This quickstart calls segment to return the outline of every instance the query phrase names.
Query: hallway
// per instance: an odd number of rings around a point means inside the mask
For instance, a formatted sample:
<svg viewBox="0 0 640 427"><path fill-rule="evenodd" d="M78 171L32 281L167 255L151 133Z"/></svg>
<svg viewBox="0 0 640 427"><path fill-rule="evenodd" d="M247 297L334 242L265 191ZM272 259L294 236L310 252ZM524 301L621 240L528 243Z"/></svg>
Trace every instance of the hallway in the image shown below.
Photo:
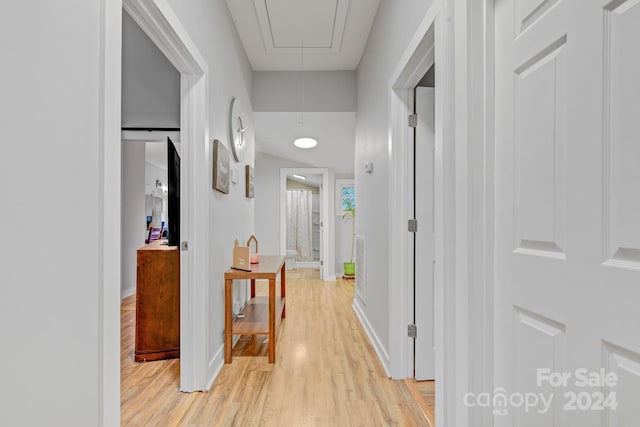
<svg viewBox="0 0 640 427"><path fill-rule="evenodd" d="M354 294L354 281L321 282L315 269L287 271L287 318L280 326L276 365L268 365L266 357L244 357L248 354L264 354L263 335L246 342L241 342L235 347L233 364L224 366L208 393L179 394L179 359L138 364L133 361L135 316L135 299L126 300L122 307L122 341L121 394L122 426L172 426L176 425L203 426L319 426L379 425L428 426L404 381L388 380L351 306ZM266 283L257 282L257 294L266 294Z"/></svg>

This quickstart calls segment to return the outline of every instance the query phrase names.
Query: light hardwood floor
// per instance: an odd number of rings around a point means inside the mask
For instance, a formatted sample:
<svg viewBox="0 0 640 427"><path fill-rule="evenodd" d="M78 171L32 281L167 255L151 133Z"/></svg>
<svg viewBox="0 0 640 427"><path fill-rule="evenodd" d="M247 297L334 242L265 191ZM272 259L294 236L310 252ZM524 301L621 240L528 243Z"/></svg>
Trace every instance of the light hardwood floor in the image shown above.
<svg viewBox="0 0 640 427"><path fill-rule="evenodd" d="M418 404L424 416L428 422L430 427L435 427L435 381L417 381L413 379L405 379L405 383L410 390L415 400Z"/></svg>
<svg viewBox="0 0 640 427"><path fill-rule="evenodd" d="M239 342L234 351L233 363L224 366L208 393L179 393L179 360L139 363L133 362L135 314L135 298L126 299L122 308L122 349L121 394L122 425L129 426L373 426L383 425L404 426L429 426L405 382L388 379L351 307L354 291L353 281L321 282L314 270L287 271L287 317L279 328L276 365L268 365L263 335ZM257 294L266 294L266 284L257 282Z"/></svg>

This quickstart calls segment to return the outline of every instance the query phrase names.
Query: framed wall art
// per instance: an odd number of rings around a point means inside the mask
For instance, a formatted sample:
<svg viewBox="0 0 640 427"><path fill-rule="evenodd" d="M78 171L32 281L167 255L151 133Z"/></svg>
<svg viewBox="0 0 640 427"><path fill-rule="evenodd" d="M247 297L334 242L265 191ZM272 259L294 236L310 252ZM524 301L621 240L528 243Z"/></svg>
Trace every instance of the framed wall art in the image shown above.
<svg viewBox="0 0 640 427"><path fill-rule="evenodd" d="M246 189L246 197L249 198L254 198L254 180L255 172L253 167L249 165L246 165L245 169L246 171L245 175Z"/></svg>
<svg viewBox="0 0 640 427"><path fill-rule="evenodd" d="M213 189L221 192L225 194L229 194L230 168L230 158L229 151L220 140L214 140L213 153Z"/></svg>

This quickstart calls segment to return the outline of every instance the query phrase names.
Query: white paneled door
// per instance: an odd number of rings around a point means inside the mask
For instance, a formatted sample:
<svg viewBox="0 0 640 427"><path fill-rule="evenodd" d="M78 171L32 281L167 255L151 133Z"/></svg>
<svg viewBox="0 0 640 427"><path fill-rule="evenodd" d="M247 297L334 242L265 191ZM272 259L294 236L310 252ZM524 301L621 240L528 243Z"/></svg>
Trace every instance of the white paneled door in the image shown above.
<svg viewBox="0 0 640 427"><path fill-rule="evenodd" d="M497 426L640 426L640 0L495 0L496 105L495 210L495 387L491 404ZM467 404L484 404L468 395Z"/></svg>
<svg viewBox="0 0 640 427"><path fill-rule="evenodd" d="M434 262L435 258L434 231L434 153L435 131L435 89L427 87L417 87L415 93L415 109L417 117L417 125L415 131L415 165L414 169L415 179L415 216L418 226L414 241L415 247L414 308L417 331L414 347L414 367L416 380L435 380L434 321Z"/></svg>

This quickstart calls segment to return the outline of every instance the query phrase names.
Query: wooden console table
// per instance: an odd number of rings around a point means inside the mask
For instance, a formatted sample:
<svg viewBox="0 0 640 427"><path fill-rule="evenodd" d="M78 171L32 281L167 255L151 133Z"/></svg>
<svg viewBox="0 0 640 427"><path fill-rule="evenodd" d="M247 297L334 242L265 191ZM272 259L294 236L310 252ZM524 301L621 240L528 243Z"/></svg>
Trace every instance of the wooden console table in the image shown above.
<svg viewBox="0 0 640 427"><path fill-rule="evenodd" d="M275 363L276 333L277 326L276 321L286 317L285 302L286 283L285 278L285 260L284 256L266 255L260 255L260 263L251 265L252 271L245 271L232 269L225 272L225 364L232 363L232 341L233 335L252 335L267 334L269 341L269 363ZM247 303L244 310L244 318L233 319L233 279L249 279L251 283L251 298ZM255 279L269 279L269 296L255 296ZM280 296L276 296L275 284L278 274L280 274L281 282Z"/></svg>

